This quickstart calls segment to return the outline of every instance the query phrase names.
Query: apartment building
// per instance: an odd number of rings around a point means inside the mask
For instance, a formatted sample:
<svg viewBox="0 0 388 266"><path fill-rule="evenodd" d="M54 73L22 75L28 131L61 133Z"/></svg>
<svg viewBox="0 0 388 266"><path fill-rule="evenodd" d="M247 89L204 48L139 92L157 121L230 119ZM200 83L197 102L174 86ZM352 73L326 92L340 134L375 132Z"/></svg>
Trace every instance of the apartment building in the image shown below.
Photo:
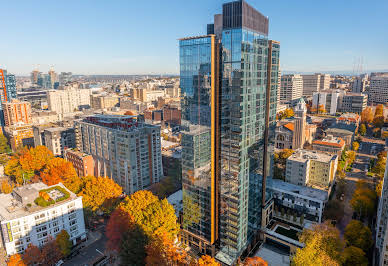
<svg viewBox="0 0 388 266"><path fill-rule="evenodd" d="M6 102L2 103L2 106L4 114L4 118L5 126L12 126L18 124L28 124L32 123L31 109L31 105L29 102L16 100L17 99L13 99L9 102Z"/></svg>
<svg viewBox="0 0 388 266"><path fill-rule="evenodd" d="M77 150L92 155L95 161L96 173L99 176L108 176L121 186L126 193L130 194L140 190L148 188L151 184L159 182L163 175L160 133L160 126L146 124L141 116L98 115L94 115L75 122Z"/></svg>
<svg viewBox="0 0 388 266"><path fill-rule="evenodd" d="M35 183L19 187L14 189L11 194L0 194L0 221L1 227L2 243L8 256L17 253L22 253L31 244L40 247L47 243L49 237L55 237L62 230L66 230L69 234L71 241L75 244L86 239L86 235L82 201L82 197L76 195L67 189L60 183L53 186L48 186L42 183ZM38 205L35 200L43 194L43 193L55 202L47 207L43 207Z"/></svg>
<svg viewBox="0 0 388 266"><path fill-rule="evenodd" d="M383 72L381 73L372 73L371 75L370 82L369 97L369 101L372 103L377 103L386 104L388 101L388 72Z"/></svg>
<svg viewBox="0 0 388 266"><path fill-rule="evenodd" d="M48 128L44 129L44 145L51 151L52 151L55 156L63 156L64 154L64 149L67 148L75 148L76 146L75 136L75 132L74 128L56 127L51 127L53 128Z"/></svg>
<svg viewBox="0 0 388 266"><path fill-rule="evenodd" d="M339 109L341 112L345 112L356 113L361 114L361 113L367 106L368 99L368 95L367 94L359 93L347 93L341 98L342 100Z"/></svg>
<svg viewBox="0 0 388 266"><path fill-rule="evenodd" d="M323 189L328 189L332 185L334 180L337 167L338 160L338 156L331 154L313 151L299 149L292 154L287 160L286 167L286 174L285 181L297 185L302 186L306 186L315 187Z"/></svg>
<svg viewBox="0 0 388 266"><path fill-rule="evenodd" d="M108 109L114 107L119 104L119 97L115 96L105 95L91 95L90 97L91 107L94 109Z"/></svg>
<svg viewBox="0 0 388 266"><path fill-rule="evenodd" d="M95 173L94 161L93 156L85 153L79 152L78 150L74 149L65 149L64 152L64 157L67 161L71 162L79 177L88 176L88 175L97 176Z"/></svg>
<svg viewBox="0 0 388 266"><path fill-rule="evenodd" d="M59 115L63 117L63 115L75 112L83 108L90 108L90 101L91 89L80 89L69 87L59 90L51 90L47 91L47 96L48 108L50 111L54 111Z"/></svg>
<svg viewBox="0 0 388 266"><path fill-rule="evenodd" d="M330 114L335 115L338 110L339 103L342 102L343 92L337 91L325 90L327 91L314 92L313 94L312 109L318 112L319 112L323 109L325 113L329 113Z"/></svg>
<svg viewBox="0 0 388 266"><path fill-rule="evenodd" d="M303 79L301 75L295 74L292 74L288 75L283 75L281 76L280 95L280 101L290 101L295 100L302 97L303 95Z"/></svg>
<svg viewBox="0 0 388 266"><path fill-rule="evenodd" d="M317 73L313 74L307 75L302 75L303 81L303 96L307 97L311 97L314 93L329 89L330 88L330 84L331 78L329 74L324 74Z"/></svg>
<svg viewBox="0 0 388 266"><path fill-rule="evenodd" d="M5 134L9 139L10 144L12 151L16 151L18 147L23 146L33 147L34 145L34 139L33 130L31 125L12 125L14 126L5 127L4 130Z"/></svg>

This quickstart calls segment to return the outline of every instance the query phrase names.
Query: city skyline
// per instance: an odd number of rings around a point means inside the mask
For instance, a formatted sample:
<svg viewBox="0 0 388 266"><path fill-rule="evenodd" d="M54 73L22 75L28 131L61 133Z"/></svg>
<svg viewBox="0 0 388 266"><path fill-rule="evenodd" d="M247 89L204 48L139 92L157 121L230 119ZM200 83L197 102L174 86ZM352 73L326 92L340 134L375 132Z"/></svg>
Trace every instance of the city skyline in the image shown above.
<svg viewBox="0 0 388 266"><path fill-rule="evenodd" d="M0 44L2 50L1 67L17 75L28 75L38 64L41 71L47 72L52 65L57 72L70 71L76 74L134 74L178 74L179 63L178 56L178 38L188 35L201 35L206 33L206 24L212 14L219 12L218 6L228 1L219 0L209 3L203 0L197 1L187 1L184 6L178 0L173 0L166 6L156 1L137 2L135 11L133 3L119 1L109 4L99 1L84 1L80 3L74 1L36 6L28 1L8 2L4 4L4 18L9 26L3 28L3 36L7 36L6 41ZM310 73L315 72L345 73L352 74L362 58L363 62L363 72L388 70L388 51L384 48L388 46L388 37L380 31L388 26L384 13L388 6L387 1L374 1L373 5L366 5L361 1L355 1L350 5L330 1L316 9L315 3L300 0L297 5L282 1L274 6L269 3L252 0L248 3L256 7L266 16L270 17L270 38L275 37L282 44L281 61L282 72Z"/></svg>

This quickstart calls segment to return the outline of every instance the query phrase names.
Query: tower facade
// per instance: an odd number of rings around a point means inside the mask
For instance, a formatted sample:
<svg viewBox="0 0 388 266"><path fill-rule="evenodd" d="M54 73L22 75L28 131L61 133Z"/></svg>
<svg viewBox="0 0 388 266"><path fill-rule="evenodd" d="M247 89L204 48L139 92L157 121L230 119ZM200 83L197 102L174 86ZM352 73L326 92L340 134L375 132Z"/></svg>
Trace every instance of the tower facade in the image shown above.
<svg viewBox="0 0 388 266"><path fill-rule="evenodd" d="M216 15L214 23L207 26L209 35L180 39L180 85L183 98L181 106L183 131L182 142L183 221L183 229L182 240L200 253L206 253L214 256L225 264L233 264L258 234L260 228L268 223L271 215L271 196L266 189L266 179L270 174L270 156L273 146L279 72L279 43L268 39L268 19L244 1L234 1L223 5L222 15Z"/></svg>
<svg viewBox="0 0 388 266"><path fill-rule="evenodd" d="M298 149L303 148L305 136L306 118L307 110L306 105L302 97L300 99L294 111L295 115L295 123L294 130L293 143L293 147L294 149Z"/></svg>

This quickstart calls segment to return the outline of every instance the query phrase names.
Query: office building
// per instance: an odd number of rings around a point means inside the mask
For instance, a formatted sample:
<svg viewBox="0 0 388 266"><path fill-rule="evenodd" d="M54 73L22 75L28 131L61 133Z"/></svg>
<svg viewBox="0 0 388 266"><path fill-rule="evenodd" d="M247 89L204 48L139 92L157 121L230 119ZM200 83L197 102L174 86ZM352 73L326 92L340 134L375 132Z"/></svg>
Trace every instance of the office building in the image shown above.
<svg viewBox="0 0 388 266"><path fill-rule="evenodd" d="M359 93L350 93L348 92L341 97L342 100L338 109L342 112L356 113L361 114L361 113L367 106L368 99L368 95L367 94Z"/></svg>
<svg viewBox="0 0 388 266"><path fill-rule="evenodd" d="M72 80L72 73L70 72L61 72L59 76L59 85L62 86L66 85L66 84Z"/></svg>
<svg viewBox="0 0 388 266"><path fill-rule="evenodd" d="M377 103L386 104L388 101L388 72L383 72L381 73L372 73L371 75L370 82L369 97L369 101L372 103Z"/></svg>
<svg viewBox="0 0 388 266"><path fill-rule="evenodd" d="M29 245L34 245L40 247L47 243L50 237L55 238L62 230L66 230L70 236L70 240L74 245L86 239L86 235L82 201L82 197L76 195L64 187L61 183L49 187L42 183L35 183L15 188L11 194L0 194L0 217L2 242L8 256L17 253L21 253L27 249ZM50 199L56 202L46 207L37 205L35 200L40 197L44 200L41 195L44 194Z"/></svg>
<svg viewBox="0 0 388 266"><path fill-rule="evenodd" d="M285 181L299 186L308 186L318 188L325 190L330 188L333 184L337 167L338 160L338 156L331 154L301 149L296 151L287 159L286 168L286 174Z"/></svg>
<svg viewBox="0 0 388 266"><path fill-rule="evenodd" d="M131 194L139 190L147 189L151 185L160 181L163 175L160 133L160 126L146 124L141 116L97 115L91 116L79 121L75 121L77 149L81 152L93 155L97 176L107 176L114 179L115 182L120 185L127 194Z"/></svg>
<svg viewBox="0 0 388 266"><path fill-rule="evenodd" d="M314 96L313 95L313 94L320 91L321 83L320 78L321 80L321 75L319 74L314 74L310 75L302 75L303 81L303 96L308 97Z"/></svg>
<svg viewBox="0 0 388 266"><path fill-rule="evenodd" d="M78 150L74 149L65 149L64 152L64 157L67 161L71 162L76 172L79 177L88 176L96 176L94 170L94 161L93 156L85 153L79 152Z"/></svg>
<svg viewBox="0 0 388 266"><path fill-rule="evenodd" d="M2 106L4 114L4 118L5 126L10 126L18 124L28 124L32 123L31 109L31 105L29 102L23 101L19 101L13 98L10 102L6 102L2 104Z"/></svg>
<svg viewBox="0 0 388 266"><path fill-rule="evenodd" d="M268 39L268 19L244 1L234 1L223 5L223 13L214 16L214 24L208 24L208 35L180 39L180 83L182 98L182 159L183 207L183 228L180 240L189 246L194 252L209 254L226 265L233 265L249 244L258 241L260 227L264 227L269 223L273 204L271 195L266 188L266 178L270 175L269 154L273 152L279 70L279 43ZM199 207L199 214L194 214L191 210L192 203Z"/></svg>
<svg viewBox="0 0 388 266"><path fill-rule="evenodd" d="M377 263L375 264L381 266L388 265L388 248L387 250L388 242L388 168L387 166L388 162L387 160L383 182L381 196L379 200L377 213L376 232L376 247L378 256L376 259ZM387 145L385 149L387 150Z"/></svg>
<svg viewBox="0 0 388 266"><path fill-rule="evenodd" d="M280 101L290 101L298 99L302 97L303 95L303 79L301 75L295 74L292 74L288 75L283 75L281 76L280 97Z"/></svg>
<svg viewBox="0 0 388 266"><path fill-rule="evenodd" d="M91 89L78 89L70 87L65 88L61 90L51 90L47 91L47 95L48 109L51 111L55 111L58 115L62 116L85 108L90 108L90 101Z"/></svg>
<svg viewBox="0 0 388 266"><path fill-rule="evenodd" d="M352 88L352 92L355 93L361 93L365 92L368 85L368 75L366 74L359 76L354 79L353 81Z"/></svg>
<svg viewBox="0 0 388 266"><path fill-rule="evenodd" d="M335 115L339 108L339 103L342 102L342 98L344 93L339 91L332 91L328 90L330 91L313 92L312 110L315 112L319 112L328 113L334 115Z"/></svg>

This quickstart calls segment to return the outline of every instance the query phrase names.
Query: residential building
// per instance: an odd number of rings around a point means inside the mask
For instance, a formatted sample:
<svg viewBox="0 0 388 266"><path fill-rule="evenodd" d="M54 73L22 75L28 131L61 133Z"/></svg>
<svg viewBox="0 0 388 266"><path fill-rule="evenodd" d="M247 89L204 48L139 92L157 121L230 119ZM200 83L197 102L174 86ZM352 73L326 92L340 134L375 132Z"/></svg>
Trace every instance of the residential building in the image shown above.
<svg viewBox="0 0 388 266"><path fill-rule="evenodd" d="M88 176L96 176L95 172L95 168L93 156L89 154L83 153L75 149L69 149L65 148L64 151L64 157L67 161L71 162L79 177Z"/></svg>
<svg viewBox="0 0 388 266"><path fill-rule="evenodd" d="M144 123L144 119L140 116L100 115L94 115L79 121L75 121L77 150L92 155L94 159L97 176L107 176L113 179L116 183L120 185L127 194L131 194L139 190L147 189L151 185L160 181L163 176L163 172L160 139L160 127L155 125L151 125Z"/></svg>
<svg viewBox="0 0 388 266"><path fill-rule="evenodd" d="M11 149L15 152L19 146L24 146L33 147L34 145L34 141L33 130L31 125L12 125L14 126L5 127L4 130L5 134L8 138L10 143Z"/></svg>
<svg viewBox="0 0 388 266"><path fill-rule="evenodd" d="M377 103L386 104L388 101L388 72L383 72L381 73L372 73L371 75L370 82L369 97L369 101L372 103Z"/></svg>
<svg viewBox="0 0 388 266"><path fill-rule="evenodd" d="M333 91L330 90L326 91L314 92L313 95L312 108L318 112L322 112L328 113L334 115L337 113L338 109L338 103L342 101L343 93L339 91Z"/></svg>
<svg viewBox="0 0 388 266"><path fill-rule="evenodd" d="M114 107L119 104L119 97L115 96L103 95L92 95L90 96L91 108L96 109L108 109Z"/></svg>
<svg viewBox="0 0 388 266"><path fill-rule="evenodd" d="M330 89L331 78L330 74L320 74L320 91L322 91Z"/></svg>
<svg viewBox="0 0 388 266"><path fill-rule="evenodd" d="M62 116L73 112L83 108L90 108L90 101L91 89L79 89L68 87L61 90L51 90L47 91L47 95L48 109L51 111L55 111L58 115Z"/></svg>
<svg viewBox="0 0 388 266"><path fill-rule="evenodd" d="M176 125L180 125L181 123L181 110L175 107L165 106L163 109L163 120L168 123L171 124Z"/></svg>
<svg viewBox="0 0 388 266"><path fill-rule="evenodd" d="M285 181L299 186L308 186L318 188L325 190L330 188L333 184L337 167L338 160L338 156L331 154L301 149L296 151L287 159L286 168L286 174Z"/></svg>
<svg viewBox="0 0 388 266"><path fill-rule="evenodd" d="M381 196L378 205L377 215L376 230L376 247L378 256L376 259L377 263L375 264L381 266L388 265L388 252L387 248L388 242L388 166L388 161L387 160L383 182ZM387 150L387 145L386 148Z"/></svg>
<svg viewBox="0 0 388 266"><path fill-rule="evenodd" d="M47 243L50 237L55 238L62 230L66 230L70 236L70 240L74 245L86 239L86 235L82 201L82 197L76 195L63 186L61 183L49 187L42 183L35 183L15 188L11 194L0 194L0 217L2 242L8 256L25 251L29 245L34 245L40 247ZM55 202L47 207L42 207L36 204L35 200L43 194L44 193Z"/></svg>
<svg viewBox="0 0 388 266"><path fill-rule="evenodd" d="M41 72L37 69L34 69L31 73L31 83L33 84L37 84L38 82L39 77L41 76Z"/></svg>
<svg viewBox="0 0 388 266"><path fill-rule="evenodd" d="M319 92L321 87L321 83L320 78L321 80L321 75L319 74L311 74L309 75L302 75L303 81L303 96L308 97L314 96L313 95L314 93Z"/></svg>
<svg viewBox="0 0 388 266"><path fill-rule="evenodd" d="M346 112L355 113L361 114L361 113L367 106L368 99L368 95L367 94L359 93L347 93L343 95L339 110L342 112Z"/></svg>
<svg viewBox="0 0 388 266"><path fill-rule="evenodd" d="M352 92L355 93L361 93L365 92L368 84L368 76L367 74L356 77L353 81L352 88Z"/></svg>
<svg viewBox="0 0 388 266"><path fill-rule="evenodd" d="M280 94L280 101L290 101L301 98L303 95L303 79L301 75L295 74L291 74L289 75L282 75L281 79Z"/></svg>
<svg viewBox="0 0 388 266"><path fill-rule="evenodd" d="M340 157L345 147L345 142L343 139L336 137L331 136L333 135L329 135L324 138L325 139L319 140L314 140L312 143L313 150L325 152L333 154L337 154L339 158Z"/></svg>
<svg viewBox="0 0 388 266"><path fill-rule="evenodd" d="M32 123L31 110L31 105L29 102L23 101L19 101L15 99L13 99L9 102L2 103L2 107L4 114L5 127L6 126L10 126L18 124L28 124Z"/></svg>
<svg viewBox="0 0 388 266"><path fill-rule="evenodd" d="M16 80L15 75L9 74L8 75L7 70L3 69L0 69L0 125L4 127L4 117L2 109L2 104L6 102L8 102L15 98L16 98Z"/></svg>
<svg viewBox="0 0 388 266"><path fill-rule="evenodd" d="M270 174L269 155L273 152L279 70L279 43L268 39L268 19L244 1L236 1L223 4L223 14L214 15L214 24L208 24L208 35L180 39L180 83L182 98L181 108L182 112L182 179L183 193L194 205L199 207L199 218L193 220L189 218L192 213L191 204L183 200L183 217L184 221L180 240L190 247L192 251L211 255L226 265L233 265L250 243L255 244L258 239L260 228L265 227L270 222L273 205L271 194L266 188L266 179Z"/></svg>
<svg viewBox="0 0 388 266"><path fill-rule="evenodd" d="M63 156L64 154L64 149L67 148L75 148L76 146L75 136L75 132L74 128L54 127L50 127L52 128L45 128L43 133L44 137L44 145L51 151L52 151L55 156Z"/></svg>
<svg viewBox="0 0 388 266"><path fill-rule="evenodd" d="M277 179L272 179L268 181L269 187L273 192L275 208L274 216L284 220L284 217L280 217L281 213L281 209L283 209L285 213L292 213L298 217L304 216L304 218L310 222L321 223L324 209L329 197L328 191L304 186L300 186Z"/></svg>

